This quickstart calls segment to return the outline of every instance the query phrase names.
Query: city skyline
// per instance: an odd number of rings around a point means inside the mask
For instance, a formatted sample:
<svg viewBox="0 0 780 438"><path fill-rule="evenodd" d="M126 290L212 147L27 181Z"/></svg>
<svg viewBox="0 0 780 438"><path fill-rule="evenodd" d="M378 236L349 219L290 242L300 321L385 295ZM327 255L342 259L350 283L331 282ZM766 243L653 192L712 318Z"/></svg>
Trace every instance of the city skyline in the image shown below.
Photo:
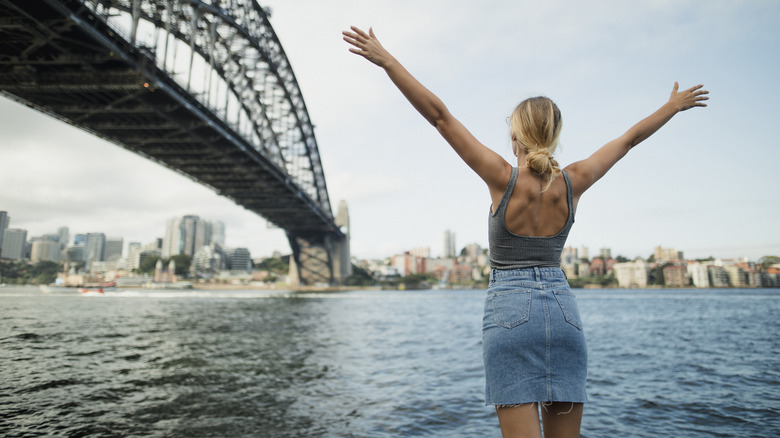
<svg viewBox="0 0 780 438"><path fill-rule="evenodd" d="M88 237L93 234L101 234L106 241L117 241L122 242L121 257L126 257L129 253L130 246L136 243L139 247L151 244L157 239L161 240L162 259L165 259L166 245L171 245L165 241L170 239L171 224L176 223L177 228L183 224L188 218L194 218L201 223L217 229L216 239L205 237L210 242L215 242L224 247L225 233L224 224L218 221L210 221L191 214L180 217L166 219L165 231L161 236L157 236L146 241L128 241L122 236L110 236L100 231L72 233L68 225L59 226L56 232L33 234L25 229L21 229L25 234L28 244L34 239L39 239L58 234L62 236L63 232L70 236L64 246L69 247L77 245L79 237L86 239L82 244L88 244ZM725 260L743 259L747 256L734 255L684 257L685 249L659 245L633 256L628 256L618 252L613 252L611 247L599 246L592 248L586 245L575 246L567 244L563 250L562 264L564 264L566 254L573 253L576 260L582 259L591 260L595 258L610 259L623 257L630 260L641 259L646 260L652 256L657 259L670 259L691 260L711 258ZM431 246L425 245L419 245L375 257L356 257L360 260L374 259L379 260L390 258L408 253L415 256L434 259L445 258L456 258L465 250L474 245L483 250L488 249L487 245L482 245L476 242L457 243L457 233L448 229L443 231L438 235L440 249L438 253L431 253ZM197 252L197 244L193 242L189 252ZM777 254L765 254L748 260L755 262L761 257ZM11 215L1 210L0 214L5 213L4 217L7 222ZM190 254L182 247L180 254ZM13 226L6 229L18 229ZM676 254L675 258L668 255ZM262 258L266 256L252 258Z"/></svg>
<svg viewBox="0 0 780 438"><path fill-rule="evenodd" d="M599 9L575 2L531 3L499 1L475 4L434 1L425 3L380 1L367 4L269 1L271 21L293 66L314 123L334 211L340 199L348 201L351 217L352 253L359 258L379 257L421 246L436 248L443 229L453 230L461 247L473 242L486 248L489 199L482 183L412 109L380 70L348 53L339 33L349 25L372 26L385 46L442 99L480 140L510 160L505 118L520 99L542 93L556 100L563 111L564 125L559 162L565 165L583 157L662 105L676 79L683 87L701 83L712 92L708 108L682 113L619 164L583 198L567 245L595 248L606 246L629 258L648 255L654 246L682 248L689 257L758 257L780 254L780 237L776 234L780 203L774 167L780 159L773 105L780 92L772 71L778 72L780 37L774 29L780 10L776 3L682 2L601 2ZM185 177L5 98L0 100L0 128L4 133L0 163L0 210L9 211L13 228L27 229L29 237L53 232L63 224L84 232L99 230L107 235L144 243L163 234L158 225L171 217L195 214L224 222L231 231L225 245L248 248L257 257L290 250L283 230L269 229L265 221Z"/></svg>

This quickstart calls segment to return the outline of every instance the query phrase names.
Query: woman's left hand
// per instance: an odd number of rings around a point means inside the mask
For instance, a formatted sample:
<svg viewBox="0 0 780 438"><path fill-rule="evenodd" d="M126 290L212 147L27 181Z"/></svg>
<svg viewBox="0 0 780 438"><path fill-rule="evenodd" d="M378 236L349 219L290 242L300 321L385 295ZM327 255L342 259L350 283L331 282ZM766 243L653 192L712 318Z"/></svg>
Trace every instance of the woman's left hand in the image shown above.
<svg viewBox="0 0 780 438"><path fill-rule="evenodd" d="M372 28L369 28L368 34L355 26L351 26L351 31L342 31L344 41L352 45L349 51L363 57L373 63L383 68L387 67L394 59L381 45L373 32Z"/></svg>

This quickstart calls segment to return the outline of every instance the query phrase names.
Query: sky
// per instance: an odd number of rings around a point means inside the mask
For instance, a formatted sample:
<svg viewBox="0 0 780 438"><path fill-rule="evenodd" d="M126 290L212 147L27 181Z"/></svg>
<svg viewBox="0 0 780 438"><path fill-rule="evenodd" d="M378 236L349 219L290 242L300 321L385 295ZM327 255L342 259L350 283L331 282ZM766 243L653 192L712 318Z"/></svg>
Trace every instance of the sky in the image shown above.
<svg viewBox="0 0 780 438"><path fill-rule="evenodd" d="M711 92L708 107L682 112L620 162L582 197L567 245L589 247L591 257L602 247L629 258L649 256L658 245L683 251L687 258L780 256L780 134L777 103L780 99L780 3L775 1L528 1L390 0L364 1L274 0L260 3L272 9L271 21L293 68L313 122L334 213L341 199L349 205L352 256L378 259L425 246L437 256L443 231L454 231L458 249L473 242L487 248L487 222L490 201L487 188L397 91L382 70L350 52L340 33L350 25L371 26L382 43L411 73L443 100L453 114L483 143L513 163L506 118L520 100L546 94L560 106L564 122L558 159L562 166L581 160L665 103L676 80L683 89L701 83ZM0 210L9 212L11 228L28 229L28 237L51 233L66 225L74 233L100 232L132 242L147 243L164 234L166 219L189 214L226 223L226 245L249 248L254 258L290 252L284 231L269 226L263 219L183 176L61 122L0 97Z"/></svg>

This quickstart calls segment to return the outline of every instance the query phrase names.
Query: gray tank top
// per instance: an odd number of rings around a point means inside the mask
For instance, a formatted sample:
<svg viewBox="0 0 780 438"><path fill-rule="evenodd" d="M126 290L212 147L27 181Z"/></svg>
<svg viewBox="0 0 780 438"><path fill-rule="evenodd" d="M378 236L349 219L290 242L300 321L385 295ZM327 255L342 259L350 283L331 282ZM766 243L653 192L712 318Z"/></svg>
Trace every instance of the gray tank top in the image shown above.
<svg viewBox="0 0 780 438"><path fill-rule="evenodd" d="M489 217L489 246L491 267L495 269L519 269L533 267L560 267L560 259L562 250L574 221L572 186L569 175L562 170L567 189L568 215L567 222L559 232L553 236L545 237L523 236L517 235L508 230L505 220L506 208L514 189L518 174L518 168L514 167L512 172L510 180L501 200L495 210Z"/></svg>

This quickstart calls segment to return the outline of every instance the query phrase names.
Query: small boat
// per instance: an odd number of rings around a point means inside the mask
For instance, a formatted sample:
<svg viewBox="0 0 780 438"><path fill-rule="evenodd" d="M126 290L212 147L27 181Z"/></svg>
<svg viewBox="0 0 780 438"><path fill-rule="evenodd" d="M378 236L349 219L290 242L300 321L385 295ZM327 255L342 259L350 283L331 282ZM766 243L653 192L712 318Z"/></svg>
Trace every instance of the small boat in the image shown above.
<svg viewBox="0 0 780 438"><path fill-rule="evenodd" d="M100 295L104 294L104 292L102 288L79 288L78 291L83 295Z"/></svg>

